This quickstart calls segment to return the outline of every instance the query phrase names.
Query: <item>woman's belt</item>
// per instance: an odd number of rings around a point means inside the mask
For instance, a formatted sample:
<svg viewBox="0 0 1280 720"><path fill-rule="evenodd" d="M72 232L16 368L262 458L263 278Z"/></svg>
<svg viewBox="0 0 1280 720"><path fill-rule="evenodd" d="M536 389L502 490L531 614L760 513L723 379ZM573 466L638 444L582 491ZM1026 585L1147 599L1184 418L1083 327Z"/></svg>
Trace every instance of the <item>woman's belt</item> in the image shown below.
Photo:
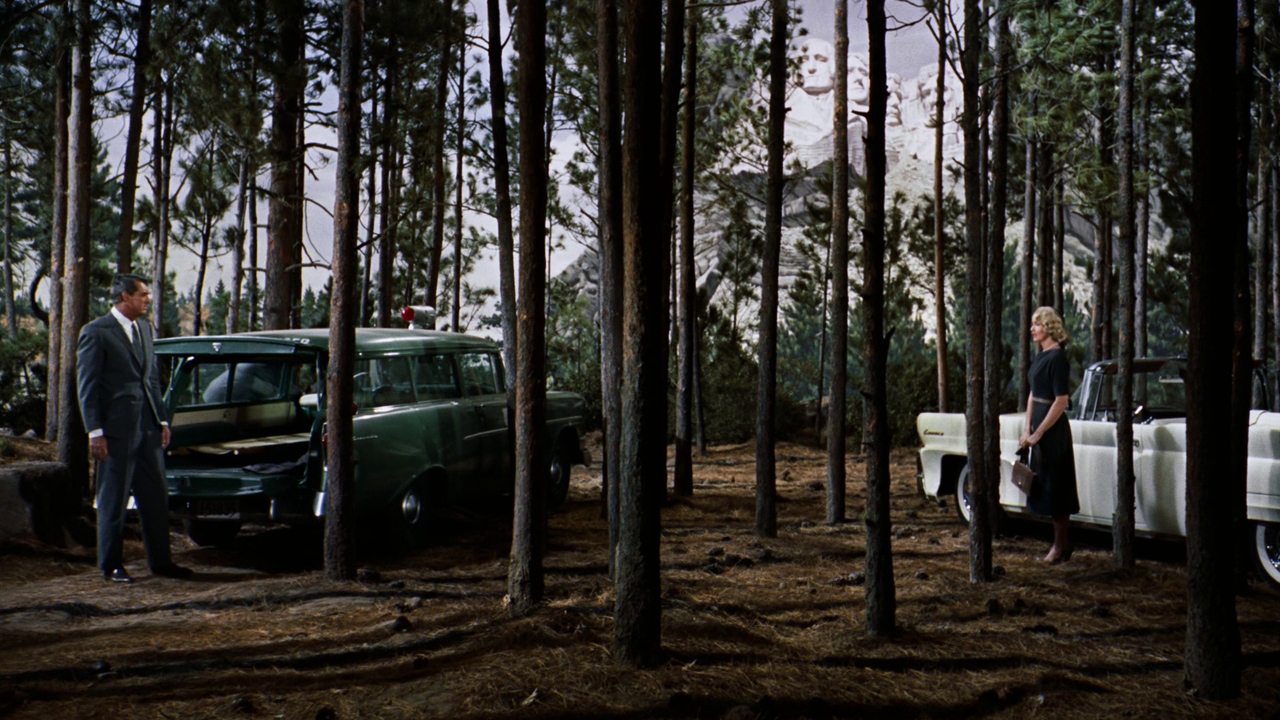
<svg viewBox="0 0 1280 720"><path fill-rule="evenodd" d="M1034 397L1031 398L1033 402L1042 404L1051 405L1053 402L1053 400L1043 399L1032 396Z"/></svg>

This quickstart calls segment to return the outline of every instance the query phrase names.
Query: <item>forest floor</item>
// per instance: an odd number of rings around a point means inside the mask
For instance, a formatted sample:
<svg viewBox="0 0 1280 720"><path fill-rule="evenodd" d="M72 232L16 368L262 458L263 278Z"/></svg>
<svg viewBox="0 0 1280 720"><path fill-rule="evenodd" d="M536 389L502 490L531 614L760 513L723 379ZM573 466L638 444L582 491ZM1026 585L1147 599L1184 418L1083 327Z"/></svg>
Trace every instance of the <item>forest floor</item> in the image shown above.
<svg viewBox="0 0 1280 720"><path fill-rule="evenodd" d="M412 554L366 558L359 582L337 583L323 578L319 535L278 528L250 528L227 549L197 548L175 531L175 559L198 573L190 582L148 577L137 536L125 545L133 586L106 585L95 568L92 549L55 549L21 538L0 546L0 716L17 718L599 718L1020 718L1027 717L1280 718L1280 592L1255 583L1237 604L1244 655L1243 697L1227 703L1208 703L1183 690L1182 656L1186 624L1186 572L1181 543L1140 543L1138 569L1128 574L1113 568L1106 534L1072 530L1077 549L1070 561L1054 566L1036 560L1049 546L1047 527L1022 523L995 541L996 580L986 584L969 583L967 534L950 502L944 508L918 495L914 452L893 453L893 555L899 635L871 640L865 634L865 529L860 519L866 499L861 458L851 457L847 524L825 525L825 453L802 444L778 446L778 538L754 537L754 448L749 444L714 448L696 460L694 496L672 499L662 511L663 663L652 669L627 668L611 660L613 587L606 574L606 527L599 510L599 469L577 472L569 501L550 521L545 603L529 618L512 619L504 607L510 525L506 512L451 514L432 546Z"/></svg>

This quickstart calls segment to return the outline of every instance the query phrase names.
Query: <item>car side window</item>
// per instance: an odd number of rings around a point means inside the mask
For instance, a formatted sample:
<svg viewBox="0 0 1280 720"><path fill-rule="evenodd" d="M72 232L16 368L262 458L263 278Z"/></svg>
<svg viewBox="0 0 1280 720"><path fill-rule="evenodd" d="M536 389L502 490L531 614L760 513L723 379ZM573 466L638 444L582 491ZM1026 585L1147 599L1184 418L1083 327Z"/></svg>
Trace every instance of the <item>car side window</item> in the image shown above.
<svg viewBox="0 0 1280 720"><path fill-rule="evenodd" d="M429 354L413 358L413 380L419 400L431 400L455 398L459 395L457 379L452 356L443 354Z"/></svg>
<svg viewBox="0 0 1280 720"><path fill-rule="evenodd" d="M486 353L466 353L459 355L463 384L463 394L467 397L501 393L500 386L493 355Z"/></svg>
<svg viewBox="0 0 1280 720"><path fill-rule="evenodd" d="M378 407L409 403L415 400L408 357L384 357L358 360L355 365L354 386L354 398L357 407Z"/></svg>

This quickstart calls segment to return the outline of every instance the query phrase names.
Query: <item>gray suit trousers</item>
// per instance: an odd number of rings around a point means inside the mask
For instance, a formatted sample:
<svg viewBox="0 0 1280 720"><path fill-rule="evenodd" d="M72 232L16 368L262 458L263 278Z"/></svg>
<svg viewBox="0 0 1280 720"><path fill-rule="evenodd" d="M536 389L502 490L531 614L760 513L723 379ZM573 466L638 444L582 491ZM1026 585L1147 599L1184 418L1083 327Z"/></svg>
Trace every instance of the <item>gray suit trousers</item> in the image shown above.
<svg viewBox="0 0 1280 720"><path fill-rule="evenodd" d="M131 489L136 501L149 568L153 569L171 564L168 497L163 468L163 451L161 447L161 427L150 413L144 413L140 429L123 437L108 438L108 458L99 465L97 474L98 562L100 569L106 572L123 565L122 544L128 499Z"/></svg>

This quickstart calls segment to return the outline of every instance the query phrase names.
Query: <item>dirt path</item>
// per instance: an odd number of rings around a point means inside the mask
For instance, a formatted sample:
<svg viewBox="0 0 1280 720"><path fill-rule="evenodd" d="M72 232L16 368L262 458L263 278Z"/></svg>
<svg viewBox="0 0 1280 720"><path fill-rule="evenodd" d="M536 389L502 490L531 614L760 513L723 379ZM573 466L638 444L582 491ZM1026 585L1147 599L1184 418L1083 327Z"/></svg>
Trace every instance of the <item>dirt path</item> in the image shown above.
<svg viewBox="0 0 1280 720"><path fill-rule="evenodd" d="M1113 570L1103 536L1077 535L1084 544L1064 565L1045 566L1034 559L1048 546L1044 529L1024 525L995 544L1000 576L988 586L968 582L967 534L950 507L942 508L917 496L913 455L894 454L895 575L901 635L892 641L870 641L863 634L864 588L858 584L865 548L862 524L824 525L824 456L810 447L779 448L779 538L760 541L753 536L753 448L717 448L697 464L693 499L674 499L663 512L664 665L636 671L612 663L612 585L606 576L605 531L597 503L598 473L577 475L569 504L551 519L546 605L532 618L512 620L503 609L510 527L501 515L458 514L450 519L435 546L411 555L369 559L361 583L324 581L315 535L278 529L247 533L227 550L197 549L175 534L178 559L199 573L191 582L146 578L140 543L131 539L125 551L138 582L128 588L103 584L88 550L57 551L22 542L0 546L0 714L17 718L407 718L1028 717L1280 717L1280 593L1256 585L1238 604L1246 661L1245 698L1225 705L1203 703L1182 690L1181 657L1185 628L1185 577L1178 546L1148 545L1131 577ZM849 466L849 518L859 519L865 497L860 463Z"/></svg>

